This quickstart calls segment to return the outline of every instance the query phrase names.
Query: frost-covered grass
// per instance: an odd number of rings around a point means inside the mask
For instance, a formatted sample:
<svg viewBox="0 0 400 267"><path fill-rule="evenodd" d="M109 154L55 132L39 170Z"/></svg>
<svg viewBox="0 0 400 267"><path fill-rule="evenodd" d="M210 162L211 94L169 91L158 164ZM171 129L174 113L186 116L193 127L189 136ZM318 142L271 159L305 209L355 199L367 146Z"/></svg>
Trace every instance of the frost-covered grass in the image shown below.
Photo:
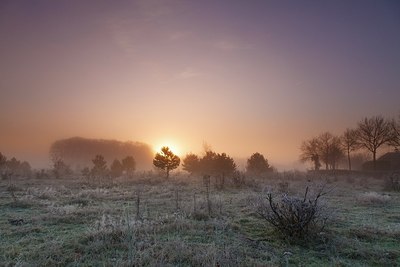
<svg viewBox="0 0 400 267"><path fill-rule="evenodd" d="M298 173L275 174L265 180L250 180L247 186L240 188L229 185L222 191L216 191L212 183L209 203L206 197L205 189L201 178L181 175L166 181L158 177L150 177L148 183L145 176L130 181L120 180L99 186L78 179L60 180L15 180L17 203L6 190L8 185L2 180L0 186L0 266L177 266L279 266L283 265L304 266L400 266L400 192L382 192L383 181L371 178L367 180L362 177L311 177ZM307 186L311 188L324 182L331 191L322 200L333 216L324 230L306 242L285 239L270 225L254 211L253 201L267 192L302 196Z"/></svg>

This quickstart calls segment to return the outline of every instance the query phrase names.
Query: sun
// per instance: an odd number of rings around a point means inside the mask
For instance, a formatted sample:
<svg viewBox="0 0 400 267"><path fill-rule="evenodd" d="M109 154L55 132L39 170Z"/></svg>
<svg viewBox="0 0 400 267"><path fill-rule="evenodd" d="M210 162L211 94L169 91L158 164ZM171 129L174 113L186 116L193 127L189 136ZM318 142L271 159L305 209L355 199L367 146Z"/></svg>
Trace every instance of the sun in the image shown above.
<svg viewBox="0 0 400 267"><path fill-rule="evenodd" d="M154 146L154 149L156 152L160 152L162 147L169 147L169 148L174 154L179 155L181 154L181 151L179 145L172 141L163 141L165 142L161 142Z"/></svg>

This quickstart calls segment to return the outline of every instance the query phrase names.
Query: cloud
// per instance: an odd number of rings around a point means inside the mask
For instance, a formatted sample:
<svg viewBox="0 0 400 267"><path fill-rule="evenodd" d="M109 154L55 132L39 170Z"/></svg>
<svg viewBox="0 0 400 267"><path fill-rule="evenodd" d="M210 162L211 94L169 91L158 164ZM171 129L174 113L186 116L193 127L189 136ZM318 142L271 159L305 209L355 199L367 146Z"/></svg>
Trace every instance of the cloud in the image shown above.
<svg viewBox="0 0 400 267"><path fill-rule="evenodd" d="M129 56L133 55L137 52L136 49L138 37L141 35L141 28L137 26L141 23L138 21L120 16L108 19L106 23L106 27L110 36L110 39L114 44L116 46L123 51Z"/></svg>
<svg viewBox="0 0 400 267"><path fill-rule="evenodd" d="M192 34L190 32L178 31L173 31L175 32L170 32L167 37L168 40L171 41L179 41L184 39L190 35Z"/></svg>
<svg viewBox="0 0 400 267"><path fill-rule="evenodd" d="M167 84L170 83L183 80L187 80L196 78L205 75L203 72L200 72L192 69L192 68L189 67L184 69L183 70L171 75L170 78L170 79L165 80L163 83Z"/></svg>
<svg viewBox="0 0 400 267"><path fill-rule="evenodd" d="M176 79L188 79L201 76L203 75L203 73L195 71L194 70L190 68L186 68L186 69L182 71L175 76Z"/></svg>
<svg viewBox="0 0 400 267"><path fill-rule="evenodd" d="M212 43L212 46L216 48L224 51L228 51L230 52L240 50L245 50L253 48L248 44L242 44L238 42L229 41L225 40L220 40Z"/></svg>
<svg viewBox="0 0 400 267"><path fill-rule="evenodd" d="M177 0L137 0L136 5L136 7L144 18L146 20L158 20L158 19L166 16L173 15L175 7L181 1Z"/></svg>
<svg viewBox="0 0 400 267"><path fill-rule="evenodd" d="M120 12L109 18L106 23L106 26L114 44L122 50L125 51L128 56L139 54L138 47L145 47L147 42L177 41L182 39L190 33L177 30L169 27L168 23L163 23L167 18L174 15L175 9L181 1L175 0L138 0L133 2L133 6L126 7L126 10Z"/></svg>

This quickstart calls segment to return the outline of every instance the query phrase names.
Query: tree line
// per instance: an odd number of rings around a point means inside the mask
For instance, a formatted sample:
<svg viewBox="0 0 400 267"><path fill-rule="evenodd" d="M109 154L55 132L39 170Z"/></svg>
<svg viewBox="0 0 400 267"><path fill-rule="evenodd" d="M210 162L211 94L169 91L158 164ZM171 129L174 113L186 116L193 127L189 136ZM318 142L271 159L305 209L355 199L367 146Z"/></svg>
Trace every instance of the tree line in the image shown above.
<svg viewBox="0 0 400 267"><path fill-rule="evenodd" d="M207 175L216 177L220 186L224 185L226 176L231 176L237 172L237 166L233 158L225 153L217 153L208 148L202 157L192 153L187 154L183 159L182 169L192 175ZM107 177L116 178L125 175L130 178L133 177L137 164L134 156L127 156L122 159L114 159L109 167L107 161L104 156L100 154L96 154L91 160L92 166L81 169L80 172L84 177L96 179L102 179ZM8 160L4 155L0 153L0 172L2 176L16 175L28 177L33 173L30 165L27 161L21 162L14 157ZM156 153L153 160L153 165L155 168L165 172L167 180L169 178L170 172L180 166L181 159L171 151L169 147L163 147L160 152ZM48 171L42 170L36 174L39 177L45 177L51 175L56 178L62 178L73 174L74 172L69 164L57 153L51 153L51 167ZM246 172L251 175L258 176L274 171L274 168L269 164L267 159L261 153L255 152L247 159Z"/></svg>
<svg viewBox="0 0 400 267"><path fill-rule="evenodd" d="M300 149L301 150L300 159L303 162L312 162L314 170L319 170L324 163L326 169L337 169L340 160L347 155L348 169L352 171L351 152L362 149L367 151L372 155L373 169L376 170L376 156L379 149L384 146L394 147L396 151L400 145L400 115L397 121L393 119L384 118L383 116L374 116L360 120L355 128L347 128L342 135L338 136L334 135L329 132L324 132L317 136L302 142Z"/></svg>
<svg viewBox="0 0 400 267"><path fill-rule="evenodd" d="M136 162L133 156L127 156L121 160L115 158L112 163L108 169L107 162L103 156L99 154L95 156L92 160L93 166L92 168L87 167L82 170L82 174L87 177L92 178L96 178L100 179L107 176L112 178L116 178L121 176L124 174L131 179L136 169Z"/></svg>
<svg viewBox="0 0 400 267"><path fill-rule="evenodd" d="M32 169L30 165L27 161L21 161L13 157L11 159L7 159L7 157L0 152L0 174L2 179L4 180L11 177L12 176L21 176L30 177L32 173Z"/></svg>
<svg viewBox="0 0 400 267"><path fill-rule="evenodd" d="M121 159L129 155L134 155L138 168L144 170L150 168L152 165L152 161L154 154L150 146L144 143L127 141L129 142L123 142L116 140L94 139L78 137L73 137L71 138L58 140L52 143L49 150L49 154L50 158L60 158L69 166L73 169L91 165L94 155L102 155L106 161L112 163L114 159Z"/></svg>
<svg viewBox="0 0 400 267"><path fill-rule="evenodd" d="M238 177L237 166L233 158L225 153L217 153L207 148L203 156L199 156L192 153L187 154L183 159L182 169L192 175L201 175L210 177L211 176L215 177L216 187L222 189L225 184L226 177ZM179 157L172 152L168 147L163 147L160 152L156 154L152 164L159 169L165 171L167 180L168 179L170 171L175 169L179 166L181 161ZM274 170L269 164L267 159L260 153L256 152L247 160L246 171L253 175L260 175Z"/></svg>

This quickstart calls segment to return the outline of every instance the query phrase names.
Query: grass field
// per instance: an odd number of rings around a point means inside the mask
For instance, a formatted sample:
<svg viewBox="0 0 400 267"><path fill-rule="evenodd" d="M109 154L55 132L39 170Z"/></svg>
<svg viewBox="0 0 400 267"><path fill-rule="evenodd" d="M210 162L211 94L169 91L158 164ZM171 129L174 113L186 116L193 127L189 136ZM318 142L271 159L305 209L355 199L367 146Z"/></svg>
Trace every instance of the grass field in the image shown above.
<svg viewBox="0 0 400 267"><path fill-rule="evenodd" d="M0 186L0 266L7 266L400 266L400 193L384 191L382 179L360 176L312 177L299 173L273 174L267 179L249 181L239 188L228 183L224 190L216 190L211 182L210 195L211 216L209 216L206 190L201 177L188 177L183 174L175 174L167 181L153 174L143 174L130 180L117 180L101 185L78 178L60 179L14 179L15 200L10 196L8 181L2 180ZM303 195L307 186L314 188L325 182L330 192L322 199L331 218L326 229L307 241L286 239L254 211L253 201L268 191L273 191L277 195L284 191L293 195Z"/></svg>

